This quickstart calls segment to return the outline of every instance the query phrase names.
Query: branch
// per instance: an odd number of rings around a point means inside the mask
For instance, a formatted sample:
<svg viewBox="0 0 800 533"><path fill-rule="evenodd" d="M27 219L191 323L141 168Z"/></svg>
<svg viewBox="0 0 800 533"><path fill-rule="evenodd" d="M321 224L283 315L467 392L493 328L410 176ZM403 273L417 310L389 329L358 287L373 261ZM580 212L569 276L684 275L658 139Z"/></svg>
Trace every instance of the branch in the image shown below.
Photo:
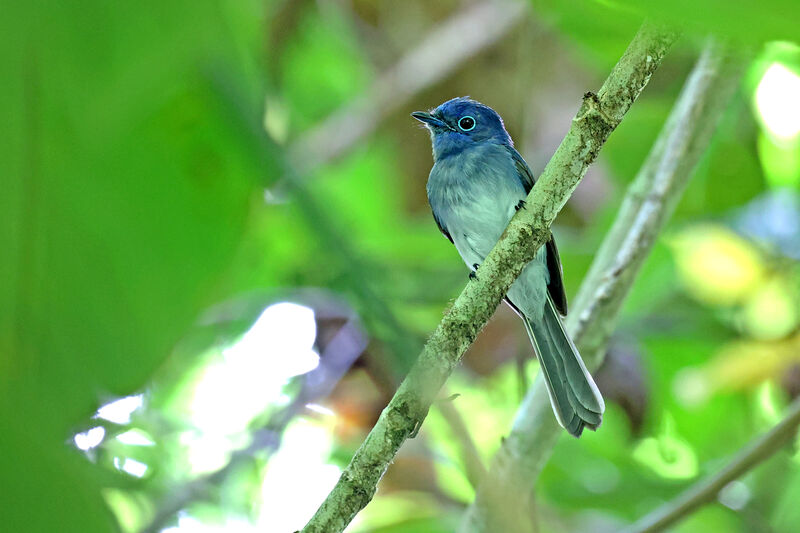
<svg viewBox="0 0 800 533"><path fill-rule="evenodd" d="M304 134L289 148L289 159L301 175L306 175L319 166L338 157L375 129L383 117L400 108L414 95L443 79L463 63L494 43L524 18L527 2L515 0L493 0L473 5L440 25L423 39L421 43L404 56L391 68L382 74L364 94L337 110L318 126Z"/></svg>
<svg viewBox="0 0 800 533"><path fill-rule="evenodd" d="M568 325L582 349L583 358L595 369L600 365L617 315L641 266L651 250L656 238L674 210L696 166L707 149L715 130L737 87L745 64L740 54L710 40L703 50L649 156L629 189L619 214L601 248L576 298L576 312L568 320Z"/></svg>
<svg viewBox="0 0 800 533"><path fill-rule="evenodd" d="M785 417L767 433L750 442L745 448L741 450L729 464L717 473L698 482L681 494L675 499L649 514L624 531L628 533L650 533L664 530L667 527L685 518L705 504L714 500L721 489L770 457L788 441L793 437L800 422L800 398L791 404Z"/></svg>
<svg viewBox="0 0 800 533"><path fill-rule="evenodd" d="M620 308L657 236L674 209L696 165L707 148L714 130L738 83L743 62L718 45L710 42L701 54L651 152L627 192L620 211L581 287L573 310L566 325L589 369L596 369L601 363ZM497 530L492 526L513 497L522 508L531 509L533 486L562 431L552 418L543 380L539 376L517 411L511 432L493 459L486 481L465 515L461 528L464 532Z"/></svg>
<svg viewBox="0 0 800 533"><path fill-rule="evenodd" d="M437 393L466 350L489 319L516 277L550 236L549 226L598 154L601 147L646 85L674 40L674 34L645 23L639 31L597 94L587 93L569 131L526 200L528 207L517 212L504 233L477 272L477 279L469 283L444 317L426 344L418 359L331 492L304 529L304 533L340 533L373 497L376 487L404 440L415 435Z"/></svg>
<svg viewBox="0 0 800 533"><path fill-rule="evenodd" d="M463 418L452 400L448 398L436 403L442 416L450 427L450 430L459 447L461 458L466 476L471 485L476 491L486 474L486 470L476 445Z"/></svg>

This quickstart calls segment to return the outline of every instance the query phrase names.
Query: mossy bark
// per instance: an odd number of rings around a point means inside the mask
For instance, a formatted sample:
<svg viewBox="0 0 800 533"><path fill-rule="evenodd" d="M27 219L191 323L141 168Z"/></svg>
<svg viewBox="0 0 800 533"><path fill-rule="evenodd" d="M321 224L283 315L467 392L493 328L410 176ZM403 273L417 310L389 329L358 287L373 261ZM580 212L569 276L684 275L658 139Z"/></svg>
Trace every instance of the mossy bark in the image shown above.
<svg viewBox="0 0 800 533"><path fill-rule="evenodd" d="M355 454L334 488L302 531L306 533L335 533L343 531L357 513L372 499L377 485L402 443L418 430L438 392L466 350L490 318L513 282L550 235L550 225L594 160L610 134L617 126L656 70L675 38L675 33L645 22L597 94L587 93L569 131L526 200L526 208L518 211L496 245L436 328L416 362L370 433Z"/></svg>
<svg viewBox="0 0 800 533"><path fill-rule="evenodd" d="M740 80L744 62L741 57L725 47L710 42L702 53L649 156L626 194L619 213L582 285L567 323L567 328L590 370L597 368L601 362L621 306L658 234L671 214L698 162L706 150L716 126ZM464 533L498 531L510 501L518 509L531 509L536 480L562 431L552 418L544 384L538 378L518 409L511 432L495 456L474 503L468 509L460 530ZM528 531L528 524L516 524L514 531Z"/></svg>

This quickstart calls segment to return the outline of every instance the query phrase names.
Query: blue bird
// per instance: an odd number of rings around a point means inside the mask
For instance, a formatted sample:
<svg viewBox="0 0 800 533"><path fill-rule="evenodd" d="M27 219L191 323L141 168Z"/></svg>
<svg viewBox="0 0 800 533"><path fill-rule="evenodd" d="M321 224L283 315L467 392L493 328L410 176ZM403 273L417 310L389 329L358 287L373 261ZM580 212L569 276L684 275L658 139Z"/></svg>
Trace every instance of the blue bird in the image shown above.
<svg viewBox="0 0 800 533"><path fill-rule="evenodd" d="M524 201L536 180L521 155L517 152L500 116L492 108L465 97L451 99L429 112L413 112L412 116L423 123L430 130L434 163L427 184L427 192L434 218L442 233L452 242L471 271L470 278L499 239L517 209L524 207ZM538 358L553 410L560 425L577 438L585 427L595 430L601 423L605 402L565 329L560 316L567 314L567 302L562 280L561 264L555 242L551 237L512 285L505 300L521 317Z"/></svg>

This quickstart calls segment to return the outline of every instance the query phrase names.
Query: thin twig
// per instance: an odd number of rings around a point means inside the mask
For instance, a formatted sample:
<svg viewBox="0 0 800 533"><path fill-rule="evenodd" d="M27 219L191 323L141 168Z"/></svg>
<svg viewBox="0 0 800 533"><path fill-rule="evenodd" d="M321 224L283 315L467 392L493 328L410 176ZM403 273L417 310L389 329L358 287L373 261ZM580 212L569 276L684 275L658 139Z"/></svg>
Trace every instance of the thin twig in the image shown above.
<svg viewBox="0 0 800 533"><path fill-rule="evenodd" d="M639 31L597 94L587 93L569 131L526 200L527 208L518 211L496 245L478 270L476 280L470 282L446 314L426 344L417 361L326 499L306 526L304 532L337 533L343 531L355 516L373 497L377 485L404 440L415 435L437 393L466 350L489 319L516 277L550 236L550 225L598 154L602 146L649 81L675 38L674 34L646 23Z"/></svg>
<svg viewBox="0 0 800 533"><path fill-rule="evenodd" d="M794 436L800 421L800 398L789 406L786 416L768 432L754 440L741 450L727 466L715 474L701 480L682 493L676 498L641 519L624 531L628 533L652 533L661 531L681 520L707 503L713 501L724 487L770 457Z"/></svg>
<svg viewBox="0 0 800 533"><path fill-rule="evenodd" d="M448 424L459 449L466 476L473 488L477 489L486 474L486 469L476 445L462 416L453 401L449 399L437 401L437 407Z"/></svg>
<svg viewBox="0 0 800 533"><path fill-rule="evenodd" d="M738 83L743 62L718 45L709 43L701 55L646 162L629 188L619 214L582 285L567 326L588 367L592 369L599 367L621 306L658 234L671 214L693 171L709 143L714 130ZM511 432L495 456L484 484L465 515L460 532L496 531L496 522L511 498L516 498L521 506L531 506L534 485L559 436L563 433L553 420L543 381L539 376L517 411Z"/></svg>

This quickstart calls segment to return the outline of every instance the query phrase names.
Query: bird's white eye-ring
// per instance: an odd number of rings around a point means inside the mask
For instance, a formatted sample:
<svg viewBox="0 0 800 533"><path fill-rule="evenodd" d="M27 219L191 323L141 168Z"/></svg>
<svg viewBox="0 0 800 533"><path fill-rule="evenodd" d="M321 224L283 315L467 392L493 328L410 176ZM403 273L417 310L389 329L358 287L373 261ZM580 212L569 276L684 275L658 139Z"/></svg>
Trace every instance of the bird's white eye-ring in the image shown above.
<svg viewBox="0 0 800 533"><path fill-rule="evenodd" d="M465 131L470 131L475 128L476 122L473 116L465 116L459 119L458 124L459 128Z"/></svg>

